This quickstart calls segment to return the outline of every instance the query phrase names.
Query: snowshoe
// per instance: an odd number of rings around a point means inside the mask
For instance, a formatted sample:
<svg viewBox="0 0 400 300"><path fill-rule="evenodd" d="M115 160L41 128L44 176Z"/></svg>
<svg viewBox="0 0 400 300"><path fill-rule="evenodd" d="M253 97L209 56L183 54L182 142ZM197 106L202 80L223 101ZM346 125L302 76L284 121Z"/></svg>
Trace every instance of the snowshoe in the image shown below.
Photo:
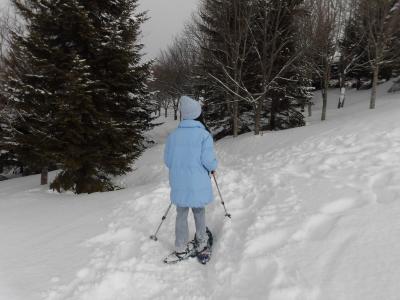
<svg viewBox="0 0 400 300"><path fill-rule="evenodd" d="M202 264L206 264L210 261L212 252L213 238L211 231L207 228L208 239L207 244L203 249L198 251L197 254L198 261Z"/></svg>
<svg viewBox="0 0 400 300"><path fill-rule="evenodd" d="M164 259L163 262L167 264L174 264L184 260L188 259L197 255L197 251L196 242L194 241L190 241L192 242L189 242L185 251L183 252L177 252L175 251L173 252Z"/></svg>

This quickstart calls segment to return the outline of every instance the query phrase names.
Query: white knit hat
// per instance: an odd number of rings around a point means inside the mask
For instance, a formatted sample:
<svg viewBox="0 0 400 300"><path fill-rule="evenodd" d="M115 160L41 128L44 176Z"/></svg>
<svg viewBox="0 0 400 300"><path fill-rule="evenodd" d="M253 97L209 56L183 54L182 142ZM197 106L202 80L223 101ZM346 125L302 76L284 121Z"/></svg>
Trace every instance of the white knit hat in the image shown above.
<svg viewBox="0 0 400 300"><path fill-rule="evenodd" d="M187 120L193 120L199 117L200 116L202 111L201 106L199 102L187 96L182 96L179 103L180 107L180 111L181 113L182 119Z"/></svg>

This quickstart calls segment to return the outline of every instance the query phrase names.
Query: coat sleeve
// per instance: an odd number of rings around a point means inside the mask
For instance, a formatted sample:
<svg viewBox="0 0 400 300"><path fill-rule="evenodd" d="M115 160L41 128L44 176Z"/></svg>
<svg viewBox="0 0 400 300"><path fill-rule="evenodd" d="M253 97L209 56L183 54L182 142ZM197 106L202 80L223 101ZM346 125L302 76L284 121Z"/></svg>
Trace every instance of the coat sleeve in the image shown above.
<svg viewBox="0 0 400 300"><path fill-rule="evenodd" d="M164 162L167 167L170 168L170 162L171 164L170 157L170 136L169 138L168 136L167 141L165 145L164 152Z"/></svg>
<svg viewBox="0 0 400 300"><path fill-rule="evenodd" d="M217 166L217 160L216 158L214 149L212 136L209 133L203 142L202 145L201 164L210 172L216 170Z"/></svg>

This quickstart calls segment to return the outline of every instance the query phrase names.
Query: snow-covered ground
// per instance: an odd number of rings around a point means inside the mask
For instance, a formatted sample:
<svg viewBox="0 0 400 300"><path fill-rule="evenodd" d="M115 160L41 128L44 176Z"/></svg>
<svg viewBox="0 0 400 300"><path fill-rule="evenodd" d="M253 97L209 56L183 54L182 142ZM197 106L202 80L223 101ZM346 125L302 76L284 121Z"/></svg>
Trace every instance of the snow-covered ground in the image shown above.
<svg viewBox="0 0 400 300"><path fill-rule="evenodd" d="M313 116L306 127L256 136L248 134L235 139L227 138L216 144L220 165L218 180L233 220L226 219L218 200L207 208L208 225L215 235L215 246L211 262L204 267L194 259L175 265L164 265L161 259L173 249L175 211L171 212L160 232L158 243L149 239L169 203L167 173L162 163L163 140L176 123L170 120L164 125L155 129L152 134L158 144L146 151L137 163L135 172L119 179L125 189L110 193L86 195L58 194L39 186L38 175L0 182L0 300L121 300L144 299L260 299L283 300L397 300L400 296L400 100L400 94L385 94L390 84L381 85L376 111L369 110L369 91L349 91L345 109L336 110L338 91L331 92L327 122L320 123L320 98L317 93Z"/></svg>

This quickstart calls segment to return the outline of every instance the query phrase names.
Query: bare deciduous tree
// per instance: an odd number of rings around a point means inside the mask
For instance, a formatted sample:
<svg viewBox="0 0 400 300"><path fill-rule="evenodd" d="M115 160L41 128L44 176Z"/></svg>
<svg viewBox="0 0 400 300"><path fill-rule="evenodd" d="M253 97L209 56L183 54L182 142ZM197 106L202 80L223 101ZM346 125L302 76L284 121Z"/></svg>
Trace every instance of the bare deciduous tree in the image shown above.
<svg viewBox="0 0 400 300"><path fill-rule="evenodd" d="M379 79L380 68L384 65L393 62L395 53L394 49L391 47L393 39L395 39L399 29L400 23L400 9L397 8L399 4L389 0L360 0L360 9L364 19L363 25L364 29L368 36L368 49L369 62L371 66L373 74L373 78L370 105L370 109L374 109L376 102L377 87Z"/></svg>
<svg viewBox="0 0 400 300"><path fill-rule="evenodd" d="M344 22L342 22L343 27L342 31L342 35L340 38L340 48L339 71L339 81L341 94L338 103L338 107L339 109L344 107L346 96L346 81L350 72L356 71L354 72L365 70L368 65L368 63L365 58L367 55L367 50L364 48L367 41L367 34L361 30L359 22L360 15L359 8L356 3L348 1L349 2L344 2L345 8Z"/></svg>
<svg viewBox="0 0 400 300"><path fill-rule="evenodd" d="M8 145L8 136L12 127L12 111L9 102L5 96L4 80L5 72L5 59L7 51L8 44L11 27L11 16L9 11L0 9L0 173L4 172L3 171L3 162L7 154L6 150Z"/></svg>
<svg viewBox="0 0 400 300"><path fill-rule="evenodd" d="M13 18L11 13L9 9L0 9L0 124L6 122L10 124L10 119L12 114L9 104L5 95L4 81L5 75L5 61L9 44L10 35L13 28L17 27L16 26L15 18Z"/></svg>
<svg viewBox="0 0 400 300"><path fill-rule="evenodd" d="M220 87L228 96L225 101L231 115L232 131L234 137L238 136L239 132L239 102L243 100L248 100L241 92L243 76L246 60L251 50L250 43L250 39L249 20L253 17L253 12L250 3L252 1L234 0L229 1L225 0L220 3L221 11L213 13L219 17L216 19L207 15L211 12L206 10L209 8L205 5L205 9L200 11L200 16L202 21L199 27L204 31L208 31L212 32L218 28L218 43L212 40L203 40L201 46L211 63L215 65L218 70L215 74L208 73L207 75L216 81Z"/></svg>
<svg viewBox="0 0 400 300"><path fill-rule="evenodd" d="M291 51L295 42L293 36L293 24L288 19L288 15L295 14L298 4L294 1L269 1L259 0L251 3L241 4L232 1L232 10L225 16L227 21L220 23L224 43L219 51L209 52L214 54L213 59L214 63L220 67L220 75L209 74L225 91L233 97L233 101L229 101L232 113L234 137L237 133L238 109L240 102L248 102L253 107L254 117L254 134L259 135L261 127L261 114L265 105L269 105L270 115L269 128L275 129L275 116L278 110L279 102L278 97L269 97L268 95L274 87L279 86L279 81L291 79L285 78L288 70L298 58L302 55L302 51ZM251 89L244 74L249 72L252 68L256 78L257 85Z"/></svg>
<svg viewBox="0 0 400 300"><path fill-rule="evenodd" d="M309 17L304 19L303 38L306 42L308 60L306 62L314 74L318 76L321 82L322 88L323 103L321 120L325 121L326 117L329 83L331 76L331 71L333 63L339 58L339 43L343 28L345 17L345 0L307 0L306 7L310 14Z"/></svg>
<svg viewBox="0 0 400 300"><path fill-rule="evenodd" d="M295 34L294 21L289 19L294 17L301 12L296 1L258 1L255 12L256 21L252 22L253 26L250 25L253 48L256 55L256 64L260 78L259 92L253 93L247 93L252 102L254 107L255 122L255 135L259 134L261 127L260 121L263 104L266 103L270 106L270 115L269 126L271 130L275 129L275 117L279 103L277 97L268 97L269 92L274 85L279 85L279 81L292 79L286 78L289 69L304 53L299 49L295 50L297 41L293 36Z"/></svg>
<svg viewBox="0 0 400 300"><path fill-rule="evenodd" d="M195 51L193 51L193 44L185 34L174 40L174 42L165 50L160 54L153 69L154 73L154 85L158 92L158 97L165 109L171 104L174 110L174 119L177 120L178 116L179 101L181 94L193 94L193 82L192 78L195 61L197 57Z"/></svg>

